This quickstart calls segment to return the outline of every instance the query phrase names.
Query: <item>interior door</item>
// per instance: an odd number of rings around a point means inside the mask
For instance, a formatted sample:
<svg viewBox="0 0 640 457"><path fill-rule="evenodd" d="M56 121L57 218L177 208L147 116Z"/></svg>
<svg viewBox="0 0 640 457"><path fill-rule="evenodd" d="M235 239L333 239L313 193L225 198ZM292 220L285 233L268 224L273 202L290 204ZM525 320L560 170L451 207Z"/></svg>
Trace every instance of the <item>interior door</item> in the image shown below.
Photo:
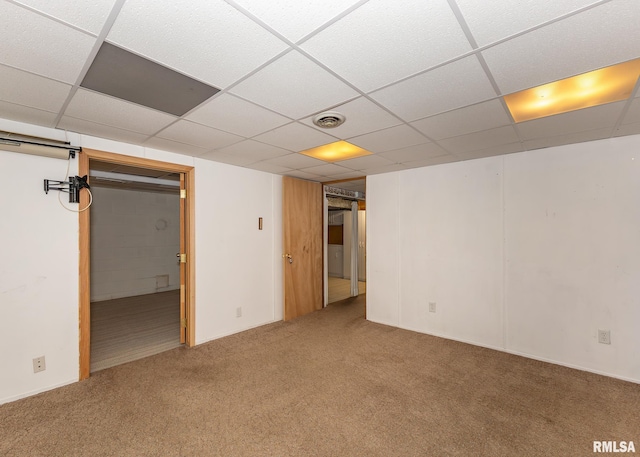
<svg viewBox="0 0 640 457"><path fill-rule="evenodd" d="M301 180L289 177L283 177L283 232L284 320L289 320L323 308L323 256L322 187L320 183Z"/></svg>

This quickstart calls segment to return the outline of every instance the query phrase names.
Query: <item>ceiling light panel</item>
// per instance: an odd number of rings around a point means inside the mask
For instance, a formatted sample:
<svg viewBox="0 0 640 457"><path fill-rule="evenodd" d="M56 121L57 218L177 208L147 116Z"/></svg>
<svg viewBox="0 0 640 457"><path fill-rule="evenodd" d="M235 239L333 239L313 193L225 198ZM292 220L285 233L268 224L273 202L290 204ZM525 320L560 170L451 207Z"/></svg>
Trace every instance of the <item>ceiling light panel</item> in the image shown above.
<svg viewBox="0 0 640 457"><path fill-rule="evenodd" d="M496 97L496 93L475 55L460 60L372 93L371 97L406 121L411 121ZM464 80L464 84L455 83Z"/></svg>
<svg viewBox="0 0 640 457"><path fill-rule="evenodd" d="M99 34L109 15L115 3L115 0L93 0L89 2L85 0L69 0L61 1L39 0L19 0L17 3L23 4L68 23L97 35Z"/></svg>
<svg viewBox="0 0 640 457"><path fill-rule="evenodd" d="M182 116L217 93L219 89L208 85L106 42L102 45L80 85L85 88L177 116Z"/></svg>
<svg viewBox="0 0 640 457"><path fill-rule="evenodd" d="M600 69L504 96L505 101L515 121L520 122L595 106L627 99L630 97L640 74L640 58L631 61Z"/></svg>
<svg viewBox="0 0 640 457"><path fill-rule="evenodd" d="M536 30L485 50L482 53L502 94L511 93L603 67L637 58L640 47L640 27L638 27L638 18L640 14L640 2L632 1L608 2L584 12ZM615 33L611 33L612 26L616 29Z"/></svg>
<svg viewBox="0 0 640 457"><path fill-rule="evenodd" d="M416 128L433 140L438 140L474 132L498 127L508 125L512 122L504 107L498 98L488 101L418 120L410 124Z"/></svg>
<svg viewBox="0 0 640 457"><path fill-rule="evenodd" d="M493 0L489 2L474 0L455 0L478 45L483 46L527 29L544 23L588 5L593 4L595 0L519 0L515 2L511 0Z"/></svg>
<svg viewBox="0 0 640 457"><path fill-rule="evenodd" d="M151 3L141 0L127 0L124 5L107 38L111 42L182 72L216 87L224 88L286 49L287 45L223 0L202 0L179 4L172 0L156 0Z"/></svg>
<svg viewBox="0 0 640 457"><path fill-rule="evenodd" d="M49 79L38 76L19 70L4 66L0 66L0 96L0 100L27 106L48 111L57 112L61 109L71 89L70 85L65 84Z"/></svg>
<svg viewBox="0 0 640 457"><path fill-rule="evenodd" d="M49 19L8 2L0 2L0 15L2 22L0 29L0 43L2 43L2 52L0 56L0 64L4 64L67 83L74 84L95 42L95 38L57 22Z"/></svg>
<svg viewBox="0 0 640 457"><path fill-rule="evenodd" d="M336 162L372 154L371 152L345 141L338 141L299 152L302 154L328 162Z"/></svg>
<svg viewBox="0 0 640 457"><path fill-rule="evenodd" d="M252 137L291 122L291 120L278 114L229 94L220 94L188 115L186 119L245 137Z"/></svg>
<svg viewBox="0 0 640 457"><path fill-rule="evenodd" d="M118 99L86 90L80 88L73 97L64 115L107 125L121 129L127 130L149 135L158 131L176 120L176 117Z"/></svg>
<svg viewBox="0 0 640 457"><path fill-rule="evenodd" d="M293 153L291 154L267 160L270 163L293 169L299 169L322 165L326 162L314 158L297 153Z"/></svg>
<svg viewBox="0 0 640 457"><path fill-rule="evenodd" d="M472 49L446 0L414 0L398 2L371 0L302 44L301 48L306 51L346 79L365 91L370 91L426 69Z"/></svg>
<svg viewBox="0 0 640 457"><path fill-rule="evenodd" d="M332 19L358 2L360 0L306 0L302 2L292 2L288 0L272 0L268 2L261 0L236 0L236 4L245 9L288 39L295 42Z"/></svg>
<svg viewBox="0 0 640 457"><path fill-rule="evenodd" d="M230 92L260 105L281 113L293 119L299 119L324 109L328 106L334 106L360 95L356 91L298 52L293 50L232 88Z"/></svg>

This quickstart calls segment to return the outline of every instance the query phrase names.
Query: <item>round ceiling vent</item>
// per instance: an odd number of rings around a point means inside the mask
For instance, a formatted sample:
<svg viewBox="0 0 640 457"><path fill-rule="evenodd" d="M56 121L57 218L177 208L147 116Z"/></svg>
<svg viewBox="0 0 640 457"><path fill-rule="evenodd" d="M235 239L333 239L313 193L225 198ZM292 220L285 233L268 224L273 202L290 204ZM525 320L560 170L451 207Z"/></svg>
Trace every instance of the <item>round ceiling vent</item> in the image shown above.
<svg viewBox="0 0 640 457"><path fill-rule="evenodd" d="M326 112L316 115L313 119L313 123L319 127L324 128L334 128L344 123L346 119L345 116L337 112Z"/></svg>

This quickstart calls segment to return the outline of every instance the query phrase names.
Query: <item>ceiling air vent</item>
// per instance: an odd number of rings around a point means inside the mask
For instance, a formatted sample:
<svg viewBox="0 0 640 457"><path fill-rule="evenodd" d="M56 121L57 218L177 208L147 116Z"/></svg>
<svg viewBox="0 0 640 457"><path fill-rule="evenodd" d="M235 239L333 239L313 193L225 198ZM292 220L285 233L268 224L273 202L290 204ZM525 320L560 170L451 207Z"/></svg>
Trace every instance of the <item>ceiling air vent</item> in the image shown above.
<svg viewBox="0 0 640 457"><path fill-rule="evenodd" d="M346 119L345 116L337 112L325 112L317 115L313 118L313 123L319 127L324 128L334 128L339 126L344 123Z"/></svg>

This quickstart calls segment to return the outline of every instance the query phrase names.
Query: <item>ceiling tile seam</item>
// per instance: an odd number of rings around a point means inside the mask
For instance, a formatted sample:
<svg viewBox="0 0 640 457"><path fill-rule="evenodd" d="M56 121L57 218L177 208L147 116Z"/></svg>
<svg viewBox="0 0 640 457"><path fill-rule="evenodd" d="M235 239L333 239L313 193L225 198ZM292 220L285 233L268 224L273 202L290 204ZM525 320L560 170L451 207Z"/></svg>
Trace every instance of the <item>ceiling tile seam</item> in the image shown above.
<svg viewBox="0 0 640 457"><path fill-rule="evenodd" d="M482 53L482 52L477 51L476 56L485 74L494 90L501 105L510 120L512 125L516 124L507 106L500 89ZM478 50L479 46L458 5L455 0L447 0L459 24L474 50ZM523 144L524 139L519 129L516 127L514 129L520 143Z"/></svg>
<svg viewBox="0 0 640 457"><path fill-rule="evenodd" d="M57 115L57 111L50 111L50 110L26 104L12 102L7 100L4 100L0 98L0 102L10 105L18 107L23 107L36 110L55 115Z"/></svg>
<svg viewBox="0 0 640 457"><path fill-rule="evenodd" d="M415 77L419 76L474 55L478 56L481 52L531 32L567 18L609 2L614 0L600 0L600 1L586 6L543 23L526 29L504 38L471 50L422 70L401 78L368 91L366 94L371 94L389 87L406 81Z"/></svg>
<svg viewBox="0 0 640 457"><path fill-rule="evenodd" d="M53 124L57 127L65 112L76 93L99 51L108 34L116 20L126 0L116 0L99 34L98 35L89 55L83 66L60 111Z"/></svg>
<svg viewBox="0 0 640 457"><path fill-rule="evenodd" d="M3 67L11 69L31 75L36 76L43 79L65 85L72 89L73 85L68 82L61 80L48 76L43 75L30 70L23 69L9 64L4 63L0 63L0 67Z"/></svg>
<svg viewBox="0 0 640 457"><path fill-rule="evenodd" d="M143 132L131 130L117 126L101 122L95 121L68 115L62 116L71 119L89 123L90 124L112 128L118 130L125 132L133 133L142 136L146 136L147 134ZM54 128L67 131L69 129L64 129L57 126ZM147 137L142 142L146 141L152 137ZM80 132L75 132L78 133Z"/></svg>
<svg viewBox="0 0 640 457"><path fill-rule="evenodd" d="M25 4L12 0L6 0L7 2L12 4L25 10L29 11L47 19L55 22L77 31L94 38L97 36L96 34L80 27L65 21L61 19L47 13Z"/></svg>
<svg viewBox="0 0 640 457"><path fill-rule="evenodd" d="M633 103L637 93L640 91L640 76L637 81L619 116L614 126L610 136L613 136L620 127L630 108L632 103Z"/></svg>

